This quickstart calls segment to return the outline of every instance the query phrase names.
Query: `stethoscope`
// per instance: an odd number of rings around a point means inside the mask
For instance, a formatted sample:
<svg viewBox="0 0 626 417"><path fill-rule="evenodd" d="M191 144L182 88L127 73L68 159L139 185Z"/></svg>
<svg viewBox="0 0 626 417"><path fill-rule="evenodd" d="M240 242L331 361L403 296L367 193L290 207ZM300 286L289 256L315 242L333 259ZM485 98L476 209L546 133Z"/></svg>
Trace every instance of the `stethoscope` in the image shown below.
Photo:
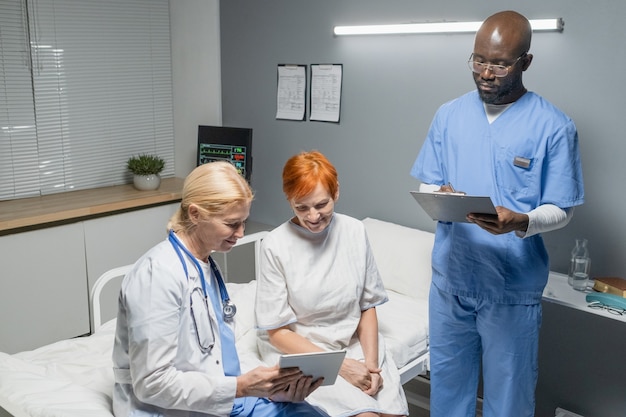
<svg viewBox="0 0 626 417"><path fill-rule="evenodd" d="M192 262L195 266L199 274L203 293L206 301L207 297L206 281L203 270L199 262L179 240L176 236L173 230L170 230L168 237L181 262L188 280L189 279L188 268L181 252L181 249ZM226 321L231 321L235 316L237 309L235 305L230 299L226 287L219 270L213 259L209 256L209 260L210 266L215 276L217 281L222 302L222 309L223 319Z"/></svg>

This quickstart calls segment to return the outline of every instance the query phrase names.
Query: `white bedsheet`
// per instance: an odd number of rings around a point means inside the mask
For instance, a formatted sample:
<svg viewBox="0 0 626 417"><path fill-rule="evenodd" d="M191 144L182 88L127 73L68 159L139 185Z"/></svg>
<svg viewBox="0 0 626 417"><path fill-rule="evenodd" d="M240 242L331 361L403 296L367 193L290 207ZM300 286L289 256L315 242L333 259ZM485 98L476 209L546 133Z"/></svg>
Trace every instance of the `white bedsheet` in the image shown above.
<svg viewBox="0 0 626 417"><path fill-rule="evenodd" d="M0 391L1 405L16 417L27 416L52 417L111 417L111 392L113 385L113 377L111 355L115 326L115 319L105 324L95 335L62 341L33 350L10 355L0 353Z"/></svg>

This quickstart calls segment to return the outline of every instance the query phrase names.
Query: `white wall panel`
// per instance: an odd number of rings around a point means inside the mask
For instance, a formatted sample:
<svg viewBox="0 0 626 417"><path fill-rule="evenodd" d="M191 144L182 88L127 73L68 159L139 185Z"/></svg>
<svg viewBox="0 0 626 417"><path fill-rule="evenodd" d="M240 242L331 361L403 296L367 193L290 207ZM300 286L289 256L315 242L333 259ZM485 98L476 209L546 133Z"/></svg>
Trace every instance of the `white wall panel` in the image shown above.
<svg viewBox="0 0 626 417"><path fill-rule="evenodd" d="M11 353L30 349L65 338L74 337L89 332L89 320L85 263L85 254L83 240L83 223L71 224L15 234L0 237L0 351Z"/></svg>

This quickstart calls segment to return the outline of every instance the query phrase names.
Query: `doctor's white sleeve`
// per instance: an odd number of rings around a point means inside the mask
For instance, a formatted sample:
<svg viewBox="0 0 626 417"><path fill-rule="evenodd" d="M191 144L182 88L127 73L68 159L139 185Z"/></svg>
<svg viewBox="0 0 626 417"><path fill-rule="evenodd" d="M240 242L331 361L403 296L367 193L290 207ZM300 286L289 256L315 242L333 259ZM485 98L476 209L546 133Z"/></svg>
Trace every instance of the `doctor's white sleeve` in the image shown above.
<svg viewBox="0 0 626 417"><path fill-rule="evenodd" d="M559 229L567 225L573 216L574 208L570 207L566 209L562 209L555 205L551 204L543 204L527 213L529 220L526 232L516 231L516 235L521 238L526 238L537 234Z"/></svg>
<svg viewBox="0 0 626 417"><path fill-rule="evenodd" d="M439 189L441 186L433 184L429 184L421 183L419 187L419 191L422 192L433 192L439 190Z"/></svg>

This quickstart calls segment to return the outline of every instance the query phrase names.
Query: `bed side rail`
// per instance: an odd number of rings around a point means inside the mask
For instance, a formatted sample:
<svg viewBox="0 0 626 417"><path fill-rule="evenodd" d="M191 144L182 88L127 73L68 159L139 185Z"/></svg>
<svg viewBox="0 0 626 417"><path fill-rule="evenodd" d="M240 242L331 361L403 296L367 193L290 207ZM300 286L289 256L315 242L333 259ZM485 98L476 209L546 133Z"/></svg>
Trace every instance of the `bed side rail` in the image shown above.
<svg viewBox="0 0 626 417"><path fill-rule="evenodd" d="M102 291L106 285L113 279L124 276L132 268L133 264L118 267L105 272L97 279L91 291L90 298L92 308L93 322L93 332L97 331L102 326L102 317L100 297Z"/></svg>

